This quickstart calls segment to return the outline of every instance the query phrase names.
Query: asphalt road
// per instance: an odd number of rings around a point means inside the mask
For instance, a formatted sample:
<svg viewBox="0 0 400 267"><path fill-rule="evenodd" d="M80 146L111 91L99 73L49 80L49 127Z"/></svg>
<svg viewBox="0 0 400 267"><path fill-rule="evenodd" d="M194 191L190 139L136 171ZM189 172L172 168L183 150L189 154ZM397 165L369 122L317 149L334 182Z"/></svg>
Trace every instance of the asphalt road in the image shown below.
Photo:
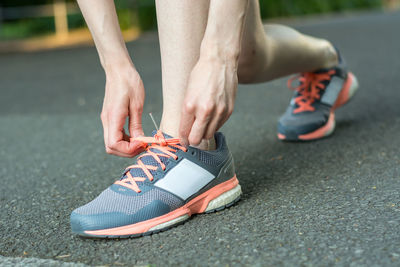
<svg viewBox="0 0 400 267"><path fill-rule="evenodd" d="M94 48L83 48L25 54L0 54L0 255L0 265L20 263L49 265L67 262L95 265L239 265L396 266L400 264L400 36L400 13L388 14L370 14L348 18L333 18L295 26L305 33L327 38L340 48L350 67L359 79L361 87L353 101L337 112L337 129L333 137L316 142L302 143L282 143L276 139L276 121L289 102L291 91L286 88L286 78L269 83L240 87L235 111L231 119L223 128L235 158L238 176L244 192L242 200L235 207L213 214L197 216L185 224L166 232L143 238L122 240L103 240L83 239L72 235L69 228L69 214L75 208L91 200L114 181L131 161L106 155L103 148L101 124L99 118L103 92L104 77ZM161 82L159 49L156 34L150 32L128 46L143 78L147 92L145 112L152 111L159 120L161 113ZM149 116L144 116L145 131L149 134L153 127Z"/></svg>

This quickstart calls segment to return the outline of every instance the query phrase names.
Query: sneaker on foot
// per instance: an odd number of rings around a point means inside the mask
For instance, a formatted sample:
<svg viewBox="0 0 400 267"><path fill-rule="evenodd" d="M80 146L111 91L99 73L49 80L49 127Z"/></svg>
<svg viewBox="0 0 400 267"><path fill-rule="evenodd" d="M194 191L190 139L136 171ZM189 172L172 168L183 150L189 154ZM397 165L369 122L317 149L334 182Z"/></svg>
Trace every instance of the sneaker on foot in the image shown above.
<svg viewBox="0 0 400 267"><path fill-rule="evenodd" d="M354 94L358 88L358 83L356 78L352 73L347 71L347 65L338 52L339 64L335 67L327 69L323 69L313 72L303 73L293 78L289 79L287 87L292 88L292 84L293 80L298 78L299 82L299 86L294 88L295 93L286 111L279 120L278 125L278 138L281 140L292 141L313 140L325 137L333 133L335 126L335 116L334 111L346 103Z"/></svg>
<svg viewBox="0 0 400 267"><path fill-rule="evenodd" d="M241 188L235 175L233 159L222 133L215 133L217 149L212 151L203 151L193 147L186 147L181 144L179 139L170 137L158 131L153 137L144 137L140 140L147 144L146 150L136 160L136 164L129 166L124 172L123 176L91 202L73 211L70 218L72 231L77 234L83 236L110 238L143 236L168 229L189 219L194 214L218 211L232 205L239 200L241 193Z"/></svg>

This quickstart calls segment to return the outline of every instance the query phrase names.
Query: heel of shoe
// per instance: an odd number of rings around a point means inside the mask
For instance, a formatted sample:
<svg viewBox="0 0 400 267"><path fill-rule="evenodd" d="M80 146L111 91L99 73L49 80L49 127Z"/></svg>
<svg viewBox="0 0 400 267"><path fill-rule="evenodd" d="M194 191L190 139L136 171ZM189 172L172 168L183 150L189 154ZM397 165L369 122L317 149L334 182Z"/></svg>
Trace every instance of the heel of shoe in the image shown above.
<svg viewBox="0 0 400 267"><path fill-rule="evenodd" d="M230 190L222 194L209 202L204 212L209 213L222 210L223 209L231 206L237 202L239 200L242 193L241 186L238 184L237 186Z"/></svg>
<svg viewBox="0 0 400 267"><path fill-rule="evenodd" d="M359 83L356 77L353 73L350 73L348 74L352 76L352 83L349 90L349 97L347 98L351 99L354 95L358 89L359 87Z"/></svg>
<svg viewBox="0 0 400 267"><path fill-rule="evenodd" d="M333 107L334 110L344 105L345 104L353 97L357 90L359 86L358 80L357 79L353 73L349 72L348 75L347 79Z"/></svg>

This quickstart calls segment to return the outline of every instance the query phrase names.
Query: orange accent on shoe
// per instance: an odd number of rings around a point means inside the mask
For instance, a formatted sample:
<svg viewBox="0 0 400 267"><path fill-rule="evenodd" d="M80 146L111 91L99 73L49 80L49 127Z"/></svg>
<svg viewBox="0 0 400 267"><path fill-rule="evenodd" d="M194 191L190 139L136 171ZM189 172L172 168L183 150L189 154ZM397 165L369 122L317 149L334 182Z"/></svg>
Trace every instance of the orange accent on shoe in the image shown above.
<svg viewBox="0 0 400 267"><path fill-rule="evenodd" d="M343 105L348 101L350 97L349 95L351 86L354 80L354 76L353 74L349 72L346 80L340 93L339 94L337 99L333 107L333 110Z"/></svg>
<svg viewBox="0 0 400 267"><path fill-rule="evenodd" d="M325 85L321 82L331 79L331 76L337 72L334 70L329 70L329 71L321 73L307 72L293 77L288 80L288 87L293 90L296 90L300 95L295 98L295 103L299 106L292 112L297 113L308 111L313 111L316 109L312 105L315 100L320 98L320 93L319 95L320 90L325 90ZM293 89L292 84L295 79L299 79L300 85L297 87Z"/></svg>
<svg viewBox="0 0 400 267"><path fill-rule="evenodd" d="M307 134L299 135L298 138L302 140L307 140L318 139L323 137L327 135L325 134L330 131L334 126L335 116L333 112L331 110L328 121L325 125L318 129L313 132Z"/></svg>
<svg viewBox="0 0 400 267"><path fill-rule="evenodd" d="M177 209L166 214L152 219L129 225L119 227L100 230L85 231L86 234L94 236L119 236L139 234L147 232L152 228L158 225L172 220L186 214L190 216L193 214L201 213L205 212L209 202L226 192L236 187L239 183L235 175L234 177L229 180L222 183L210 189L204 193L198 196L180 208Z"/></svg>
<svg viewBox="0 0 400 267"><path fill-rule="evenodd" d="M173 157L176 161L177 157L174 153L179 149L186 152L187 148L181 145L181 141L179 138L175 138L165 139L165 138L161 131L158 131L154 137L139 137L134 139L137 141L143 142L147 152L137 158L137 164L131 165L125 169L125 173L127 177L121 180L116 181L115 184L123 186L133 190L137 192L141 192L136 182L141 182L145 181L146 177L133 177L130 172L131 169L137 168L142 170L151 182L154 178L149 170L156 170L158 167L150 165L145 165L141 160L142 157L147 156L152 156L160 165L163 170L165 170L165 163L164 165L159 157ZM152 152L151 149L156 149L166 154Z"/></svg>
<svg viewBox="0 0 400 267"><path fill-rule="evenodd" d="M286 136L280 133L277 134L277 135L280 140L282 140L286 139Z"/></svg>

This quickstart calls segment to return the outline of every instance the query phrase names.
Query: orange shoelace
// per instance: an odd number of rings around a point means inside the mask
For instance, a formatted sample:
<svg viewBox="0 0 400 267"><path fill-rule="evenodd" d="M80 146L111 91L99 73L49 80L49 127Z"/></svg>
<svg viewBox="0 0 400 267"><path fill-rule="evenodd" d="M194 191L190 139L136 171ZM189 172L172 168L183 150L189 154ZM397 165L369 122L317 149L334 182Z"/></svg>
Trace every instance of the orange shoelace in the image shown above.
<svg viewBox="0 0 400 267"><path fill-rule="evenodd" d="M159 164L164 171L166 167L165 164L161 161L160 157L164 157L168 158L171 157L176 160L178 156L174 154L178 149L182 150L186 152L187 148L181 145L181 141L179 138L175 138L165 139L165 138L161 131L158 131L154 137L141 137L134 139L144 143L146 147L146 152L137 158L137 164L132 165L128 166L125 170L126 178L125 178L114 183L128 188L140 193L141 191L136 183L145 181L146 177L133 177L129 170L136 169L141 169L150 181L153 181L154 178L150 171L154 171L158 169L158 166L148 165L144 164L141 160L142 157L149 156L153 157ZM152 151L151 149L159 151L163 153L157 153Z"/></svg>
<svg viewBox="0 0 400 267"><path fill-rule="evenodd" d="M313 111L316 109L312 105L316 99L320 99L320 90L324 90L325 86L323 82L331 79L331 76L337 72L334 70L330 70L322 73L315 73L311 72L303 73L297 76L293 77L288 80L288 87L293 90L295 90L300 94L295 99L295 103L299 106L293 111L296 113L307 111ZM299 87L293 88L292 83L296 78L300 83Z"/></svg>

